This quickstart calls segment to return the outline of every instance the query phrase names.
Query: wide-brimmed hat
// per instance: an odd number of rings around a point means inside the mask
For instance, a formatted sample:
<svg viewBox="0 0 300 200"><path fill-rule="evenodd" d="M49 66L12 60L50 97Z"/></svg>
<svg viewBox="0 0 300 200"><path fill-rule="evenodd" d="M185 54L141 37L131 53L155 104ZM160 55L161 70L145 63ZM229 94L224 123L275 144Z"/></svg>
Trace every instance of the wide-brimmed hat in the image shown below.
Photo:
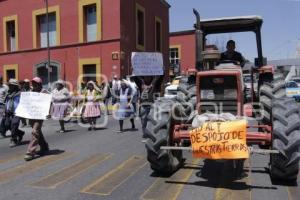
<svg viewBox="0 0 300 200"><path fill-rule="evenodd" d="M19 82L15 79L10 79L8 83L10 85L12 85L19 86Z"/></svg>
<svg viewBox="0 0 300 200"><path fill-rule="evenodd" d="M62 80L60 78L57 82L56 80L56 84L59 84L64 85L66 83Z"/></svg>
<svg viewBox="0 0 300 200"><path fill-rule="evenodd" d="M92 84L94 86L95 86L95 82L91 80L87 82L87 85Z"/></svg>

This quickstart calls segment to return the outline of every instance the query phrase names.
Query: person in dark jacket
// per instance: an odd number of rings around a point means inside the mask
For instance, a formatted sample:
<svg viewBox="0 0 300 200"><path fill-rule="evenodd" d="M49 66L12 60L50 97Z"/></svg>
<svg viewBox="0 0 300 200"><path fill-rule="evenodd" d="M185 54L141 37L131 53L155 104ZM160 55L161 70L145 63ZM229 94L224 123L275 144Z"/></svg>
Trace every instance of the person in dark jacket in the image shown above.
<svg viewBox="0 0 300 200"><path fill-rule="evenodd" d="M235 41L231 40L230 39L227 43L227 47L226 45L227 51L226 51L221 54L221 62L226 60L235 61L243 67L245 63L245 60L241 53L240 53L236 51L235 50L236 46L235 45Z"/></svg>
<svg viewBox="0 0 300 200"><path fill-rule="evenodd" d="M22 140L25 133L19 129L20 119L21 118L17 116L16 117L15 112L20 100L20 87L18 81L14 79L10 79L8 84L9 88L8 94L5 100L5 122L6 130L10 130L11 132L11 138L10 147L14 147L20 144Z"/></svg>

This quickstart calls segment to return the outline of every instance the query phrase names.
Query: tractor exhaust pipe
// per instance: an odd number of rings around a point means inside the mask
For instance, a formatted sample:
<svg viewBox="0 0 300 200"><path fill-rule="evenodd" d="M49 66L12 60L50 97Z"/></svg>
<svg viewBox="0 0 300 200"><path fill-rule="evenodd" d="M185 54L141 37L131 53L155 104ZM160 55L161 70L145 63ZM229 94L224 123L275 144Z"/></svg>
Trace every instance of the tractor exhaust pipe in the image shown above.
<svg viewBox="0 0 300 200"><path fill-rule="evenodd" d="M195 29L196 49L196 69L199 71L203 71L203 57L202 53L203 49L203 33L201 29L200 17L199 12L195 9L193 9L193 12L196 18L196 24L194 25Z"/></svg>

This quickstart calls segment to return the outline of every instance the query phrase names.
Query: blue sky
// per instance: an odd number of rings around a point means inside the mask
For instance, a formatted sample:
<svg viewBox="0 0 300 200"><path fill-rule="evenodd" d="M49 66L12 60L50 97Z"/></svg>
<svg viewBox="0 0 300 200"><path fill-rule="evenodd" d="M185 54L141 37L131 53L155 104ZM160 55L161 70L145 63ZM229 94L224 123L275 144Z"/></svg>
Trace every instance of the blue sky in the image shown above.
<svg viewBox="0 0 300 200"><path fill-rule="evenodd" d="M169 4L172 6L170 10L170 31L179 31L191 29L195 20L192 10L194 7L200 12L201 18L205 19L208 18L225 17L247 15L259 15L263 17L264 21L262 31L263 50L264 56L271 60L276 59L295 58L296 54L297 45L300 44L300 0L168 0ZM229 39L234 39L237 44L237 50L241 52L245 57L251 61L257 56L256 46L254 33L234 33L236 34L216 35L209 38L209 41L216 41L221 44Z"/></svg>

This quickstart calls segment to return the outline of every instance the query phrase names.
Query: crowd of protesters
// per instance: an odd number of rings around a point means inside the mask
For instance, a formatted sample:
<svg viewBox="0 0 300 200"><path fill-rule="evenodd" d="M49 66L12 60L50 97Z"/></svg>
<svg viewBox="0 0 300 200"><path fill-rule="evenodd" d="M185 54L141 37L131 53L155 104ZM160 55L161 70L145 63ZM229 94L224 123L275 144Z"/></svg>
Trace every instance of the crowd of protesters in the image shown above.
<svg viewBox="0 0 300 200"><path fill-rule="evenodd" d="M38 156L44 155L49 151L49 147L42 133L43 120L27 119L21 118L15 115L16 109L20 101L21 92L35 92L52 94L52 101L48 117L59 121L60 128L57 132L62 133L66 133L65 122L68 119L83 120L89 124L88 131L96 130L96 120L103 115L108 115L113 114L113 118L119 121L119 129L114 130L119 133L124 132L124 121L129 120L131 124L131 129L136 131L135 123L135 119L138 115L140 110L142 110L143 115L140 115L142 122L142 129L146 127L144 115L150 112L150 106L154 100L153 93L154 85L158 78L145 77L142 79L139 77L132 77L119 79L115 74L112 81L105 81L98 85L96 81L91 80L81 83L78 89L74 90L70 89L62 79L55 82L55 87L51 92L44 89L41 78L36 77L31 80L27 79L18 82L16 79L11 79L4 85L2 76L0 76L0 133L5 138L8 129L11 133L10 147L14 147L21 144L25 132L19 128L21 122L21 128L30 125L32 129L32 138L28 146L26 154L24 158L27 161L31 160ZM38 145L40 147L38 152Z"/></svg>

